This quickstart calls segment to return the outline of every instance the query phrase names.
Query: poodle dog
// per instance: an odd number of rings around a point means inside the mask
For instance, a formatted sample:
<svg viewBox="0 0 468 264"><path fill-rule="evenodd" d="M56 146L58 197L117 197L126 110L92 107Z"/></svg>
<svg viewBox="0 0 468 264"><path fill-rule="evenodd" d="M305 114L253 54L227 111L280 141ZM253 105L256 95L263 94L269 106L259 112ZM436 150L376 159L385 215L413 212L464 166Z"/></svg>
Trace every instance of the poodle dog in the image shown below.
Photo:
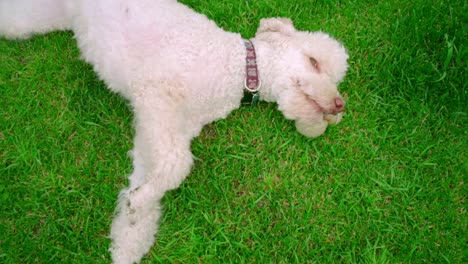
<svg viewBox="0 0 468 264"><path fill-rule="evenodd" d="M190 148L191 140L198 135L204 125L227 116L231 111L239 107L245 91L266 102L276 102L279 109L287 119L294 120L298 131L308 137L316 137L324 133L328 125L338 123L341 119L345 104L337 89L346 72L348 55L345 49L339 42L322 32L305 32L296 30L290 20L285 18L272 18L262 19L254 38L247 41L238 34L224 31L205 16L174 0L0 0L0 35L9 38L26 38L34 34L58 30L73 30L84 60L93 65L95 71L111 90L120 94L130 102L135 116L135 132L134 147L131 152L134 169L129 178L129 186L120 192L116 211L110 233L112 244L110 250L114 263L137 263L153 244L161 215L160 201L167 190L177 188L190 172L193 160Z"/></svg>

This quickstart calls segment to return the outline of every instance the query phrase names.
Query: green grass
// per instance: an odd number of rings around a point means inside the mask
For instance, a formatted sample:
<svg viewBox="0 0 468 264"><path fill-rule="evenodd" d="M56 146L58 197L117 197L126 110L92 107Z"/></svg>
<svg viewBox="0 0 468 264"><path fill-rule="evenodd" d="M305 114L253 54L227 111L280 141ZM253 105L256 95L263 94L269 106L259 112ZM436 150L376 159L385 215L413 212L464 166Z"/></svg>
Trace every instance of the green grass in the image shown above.
<svg viewBox="0 0 468 264"><path fill-rule="evenodd" d="M190 6L207 15L227 30L241 32L244 37L253 37L259 18L277 16L291 17L298 29L329 32L344 43L350 54L350 71L340 89L348 101L344 120L317 139L308 139L296 133L293 123L284 119L272 104L244 107L234 112L226 119L207 126L191 146L197 160L191 174L180 188L167 194L164 200L165 212L156 244L142 263L467 263L467 220L465 200L468 191L463 182L468 174L467 101L467 2L426 0L354 1L248 1L184 0ZM71 33L63 31L19 42L0 39L0 263L110 263L108 233L118 191L127 184L126 176L131 170L131 162L126 153L132 146L132 116L125 101L106 90L88 65L78 59L79 53Z"/></svg>

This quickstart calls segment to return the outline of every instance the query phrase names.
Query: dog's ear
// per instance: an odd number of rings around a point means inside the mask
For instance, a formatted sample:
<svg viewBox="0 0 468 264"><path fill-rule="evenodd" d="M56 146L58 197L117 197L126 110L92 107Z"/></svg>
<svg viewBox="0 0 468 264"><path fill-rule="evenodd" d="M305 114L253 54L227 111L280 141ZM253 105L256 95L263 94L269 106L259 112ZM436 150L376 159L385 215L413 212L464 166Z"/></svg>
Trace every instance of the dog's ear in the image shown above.
<svg viewBox="0 0 468 264"><path fill-rule="evenodd" d="M269 32L278 32L288 36L291 36L295 31L295 29L292 22L289 18L265 18L260 20L260 25L258 29L256 34L257 36L262 33Z"/></svg>

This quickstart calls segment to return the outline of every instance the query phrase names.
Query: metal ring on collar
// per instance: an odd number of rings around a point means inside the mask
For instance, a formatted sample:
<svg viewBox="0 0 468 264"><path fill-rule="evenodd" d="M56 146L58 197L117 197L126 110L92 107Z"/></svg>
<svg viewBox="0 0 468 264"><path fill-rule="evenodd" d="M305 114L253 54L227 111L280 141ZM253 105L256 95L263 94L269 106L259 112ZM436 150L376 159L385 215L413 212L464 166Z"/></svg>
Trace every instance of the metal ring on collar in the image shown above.
<svg viewBox="0 0 468 264"><path fill-rule="evenodd" d="M244 82L244 88L250 92L253 93L258 92L258 91L260 88L262 84L261 80L259 78L258 83L258 85L254 88L249 88L247 84L247 79L245 79Z"/></svg>

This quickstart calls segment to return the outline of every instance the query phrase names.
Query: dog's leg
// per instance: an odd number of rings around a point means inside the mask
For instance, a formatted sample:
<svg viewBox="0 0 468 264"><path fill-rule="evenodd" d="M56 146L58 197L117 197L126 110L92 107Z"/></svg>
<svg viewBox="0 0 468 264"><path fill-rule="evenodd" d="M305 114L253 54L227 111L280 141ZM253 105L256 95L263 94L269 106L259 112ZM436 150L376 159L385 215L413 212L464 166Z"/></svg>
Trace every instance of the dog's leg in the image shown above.
<svg viewBox="0 0 468 264"><path fill-rule="evenodd" d="M71 29L72 23L69 11L68 0L0 0L0 34L8 38L27 38L34 34L45 33L55 30L62 30Z"/></svg>
<svg viewBox="0 0 468 264"><path fill-rule="evenodd" d="M170 110L170 107L164 108L159 103L151 107L151 111L147 108L140 109L136 108L136 128L135 147L133 151L134 165L134 171L130 177L130 186L120 193L117 214L112 224L110 237L113 241L111 251L114 263L130 263L139 262L142 256L147 253L154 242L154 236L157 231L157 223L161 215L161 208L160 201L166 191L177 188L189 173L193 162L192 155L190 151L190 137L184 131L183 119L174 111ZM165 109L153 109L156 107ZM146 113L141 114L142 110Z"/></svg>

